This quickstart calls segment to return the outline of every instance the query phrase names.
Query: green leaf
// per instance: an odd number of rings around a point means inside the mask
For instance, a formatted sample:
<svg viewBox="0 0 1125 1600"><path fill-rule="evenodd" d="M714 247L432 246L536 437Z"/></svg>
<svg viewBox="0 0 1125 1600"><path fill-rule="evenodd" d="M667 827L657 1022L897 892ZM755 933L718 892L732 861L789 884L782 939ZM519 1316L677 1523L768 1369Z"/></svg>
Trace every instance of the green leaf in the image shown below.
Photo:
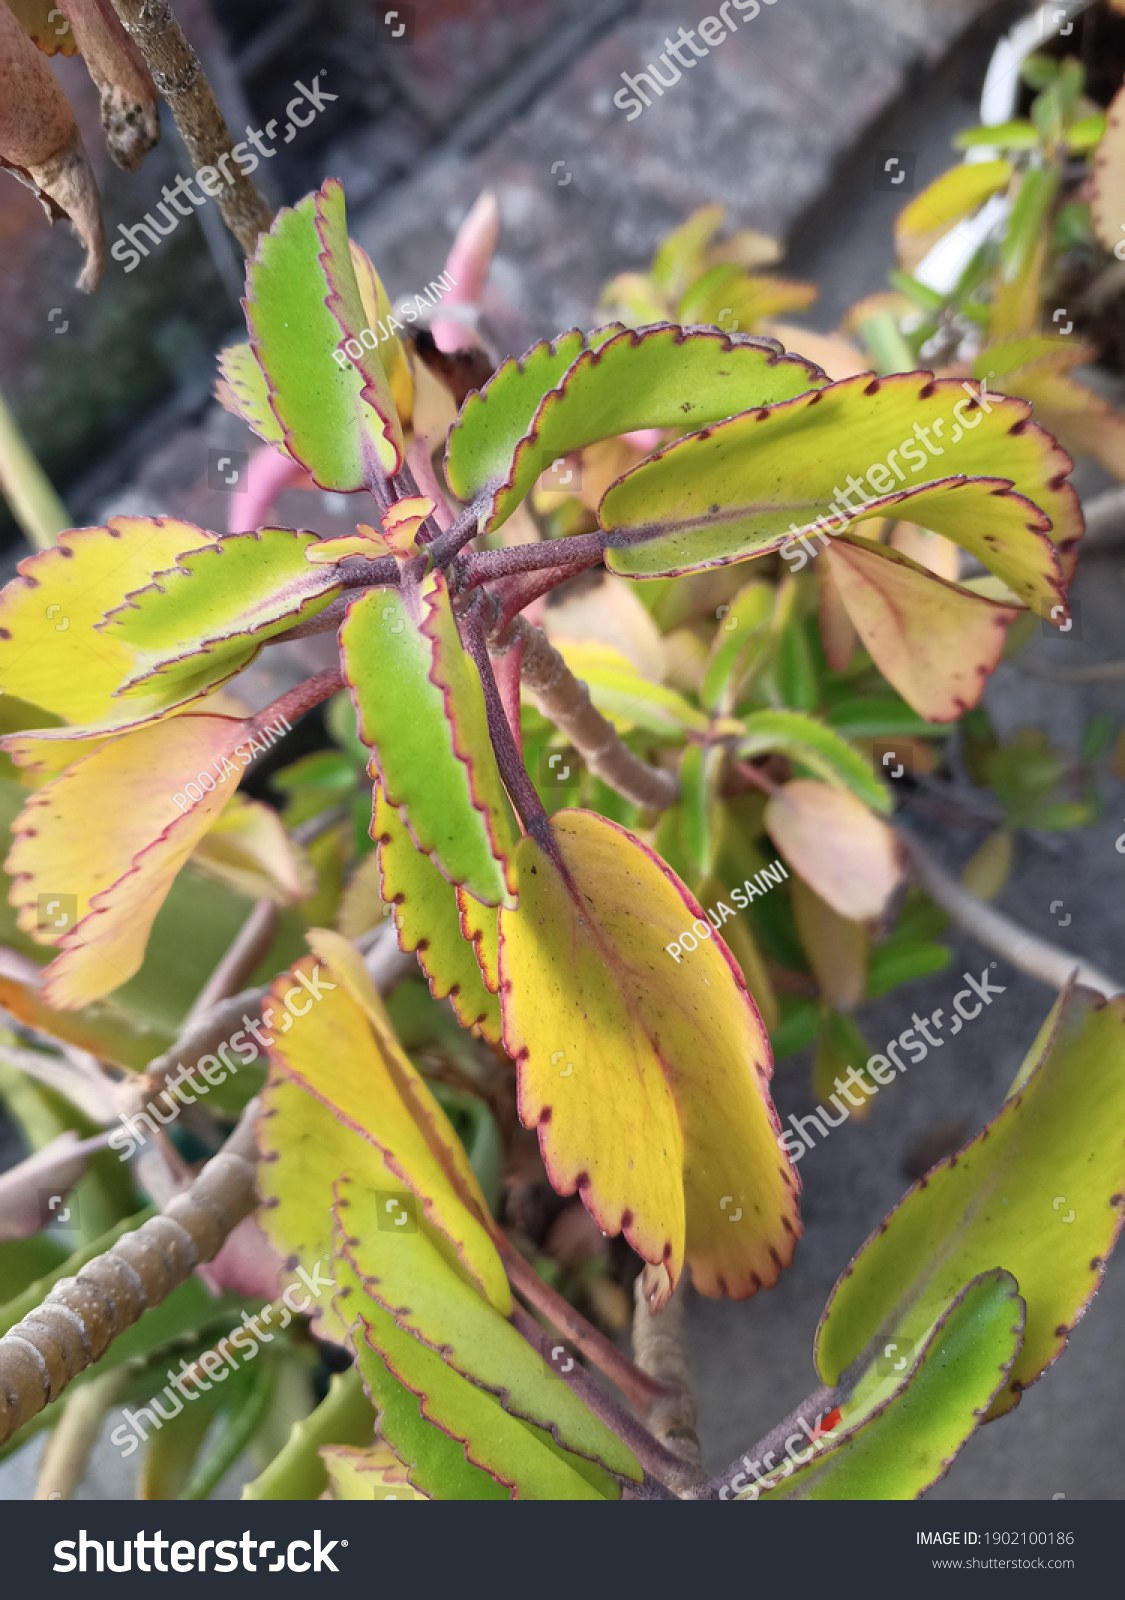
<svg viewBox="0 0 1125 1600"><path fill-rule="evenodd" d="M844 737L860 739L906 738L910 737L931 739L943 731L919 716L900 698L877 698L847 699L832 706L825 712L824 721Z"/></svg>
<svg viewBox="0 0 1125 1600"><path fill-rule="evenodd" d="M1000 1268L976 1276L942 1313L905 1380L887 1380L865 1405L846 1404L831 1447L821 1456L807 1449L805 1461L762 1495L763 1500L872 1500L915 1499L945 1474L956 1454L980 1425L991 1402L1004 1385L1021 1346L1026 1311L1013 1276ZM758 1498L757 1486L738 1497Z"/></svg>
<svg viewBox="0 0 1125 1600"><path fill-rule="evenodd" d="M473 939L464 936L456 892L427 855L417 849L394 808L384 800L380 784L375 783L371 835L377 841L383 900L394 903L394 918L402 951L416 952L435 999L449 998L462 1026L477 1030L493 1044L500 1039L500 1011L495 992L490 993L484 982Z"/></svg>
<svg viewBox="0 0 1125 1600"><path fill-rule="evenodd" d="M288 1441L261 1474L243 1487L242 1498L246 1500L272 1499L317 1500L328 1486L328 1474L319 1451L323 1445L365 1446L372 1442L375 1419L358 1371L354 1368L332 1375L327 1396L312 1413L294 1424Z"/></svg>
<svg viewBox="0 0 1125 1600"><path fill-rule="evenodd" d="M897 217L895 227L896 241L946 231L955 223L968 215L993 194L1006 187L1014 172L1013 166L1006 159L979 163L964 163L944 173L913 199Z"/></svg>
<svg viewBox="0 0 1125 1600"><path fill-rule="evenodd" d="M361 738L372 750L372 776L377 774L388 802L396 807L418 848L427 853L451 883L463 885L485 905L514 904L514 884L504 856L512 837L510 814L489 739L483 690L476 665L461 648L445 578L435 572L419 590L369 590L351 604L340 632L342 663L359 719Z"/></svg>
<svg viewBox="0 0 1125 1600"><path fill-rule="evenodd" d="M1108 119L1102 112L1074 121L1066 131L1066 141L1071 154L1083 154L1095 148L1105 134Z"/></svg>
<svg viewBox="0 0 1125 1600"><path fill-rule="evenodd" d="M952 958L952 952L948 946L928 941L920 942L893 938L873 946L870 954L866 995L868 999L876 998L902 983L932 975L947 968Z"/></svg>
<svg viewBox="0 0 1125 1600"><path fill-rule="evenodd" d="M341 1283L353 1290L349 1300L357 1319L354 1336L357 1363L380 1414L380 1433L409 1470L412 1484L434 1499L602 1500L609 1496L588 1481L580 1461L555 1445L549 1434L505 1412L493 1395L479 1389L446 1364L437 1353L397 1327L394 1318L362 1294L362 1286L345 1261L337 1267Z"/></svg>
<svg viewBox="0 0 1125 1600"><path fill-rule="evenodd" d="M1010 285L1016 281L1034 249L1060 183L1060 175L1056 168L1029 168L1023 176L1000 247L1000 266L1002 281Z"/></svg>
<svg viewBox="0 0 1125 1600"><path fill-rule="evenodd" d="M725 208L718 202L698 208L680 227L665 237L654 257L651 272L652 281L660 291L670 296L679 296L702 271L707 247L723 222Z"/></svg>
<svg viewBox="0 0 1125 1600"><path fill-rule="evenodd" d="M703 274L685 293L678 307L677 320L684 325L701 324L717 325L725 332L752 333L760 319L807 308L817 297L816 286L765 275L751 275L736 263L726 262L715 266Z"/></svg>
<svg viewBox="0 0 1125 1600"><path fill-rule="evenodd" d="M958 133L953 140L954 147L961 150L982 147L1005 149L1029 150L1038 148L1040 141L1039 132L1031 122L1023 120L1014 120L1002 124L978 127Z"/></svg>
<svg viewBox="0 0 1125 1600"><path fill-rule="evenodd" d="M269 384L248 342L228 347L221 352L218 360L222 376L216 387L216 394L226 409L241 417L261 439L280 449L285 450L284 431L270 405Z"/></svg>
<svg viewBox="0 0 1125 1600"><path fill-rule="evenodd" d="M778 1027L771 1031L771 1042L775 1062L784 1059L805 1049L813 1043L817 1036L820 1019L818 1006L813 1000L783 995L780 1001L782 1017Z"/></svg>
<svg viewBox="0 0 1125 1600"><path fill-rule="evenodd" d="M281 428L286 448L321 488L345 493L371 487L399 472L405 454L402 432L388 381L377 353L359 340L367 325L347 236L343 191L338 180L328 179L319 191L278 215L269 233L261 236L255 258L248 266L246 311L251 347L267 381L271 408ZM341 348L349 340L360 341L360 354L354 359Z"/></svg>
<svg viewBox="0 0 1125 1600"><path fill-rule="evenodd" d="M395 1318L396 1327L441 1354L441 1362L499 1398L504 1411L550 1432L558 1444L637 1482L642 1472L631 1451L594 1415L511 1324L447 1263L423 1217L418 1228L395 1234L385 1227L386 1198L409 1193L386 1166L377 1193L345 1177L337 1183L334 1210L341 1233L342 1250L367 1295Z"/></svg>
<svg viewBox="0 0 1125 1600"><path fill-rule="evenodd" d="M697 882L713 873L720 818L718 808L718 787L725 757L723 748L713 745L704 746L692 744L685 747L680 768L682 814L682 836Z"/></svg>
<svg viewBox="0 0 1125 1600"><path fill-rule="evenodd" d="M745 737L738 742L738 754L747 761L769 752L785 754L834 786L848 789L878 812L887 813L893 811L893 802L889 792L872 772L869 761L824 723L799 711L764 710L747 715L742 721Z"/></svg>
<svg viewBox="0 0 1125 1600"><path fill-rule="evenodd" d="M118 694L152 693L153 679L167 690L188 681L198 683L201 664L222 682L254 658L265 641L315 616L327 606L340 587L333 568L309 565L304 552L318 541L318 535L266 527L256 532L227 535L179 558L176 567L154 573L150 586L131 593L123 605L108 613L97 629L109 638L121 639L134 650L133 668L117 690Z"/></svg>
<svg viewBox="0 0 1125 1600"><path fill-rule="evenodd" d="M786 402L733 418L668 445L610 486L598 510L607 537L606 566L631 577L663 576L741 561L782 548L800 571L808 556L794 541L805 530L824 545L857 520L894 513L947 536L979 558L1040 615L1064 597L1060 561L1082 534L1076 494L1065 478L1073 463L1048 434L1029 420L1030 407L1022 400L977 395L976 388L922 373L903 373L873 380L862 374ZM866 485L849 468L866 461Z"/></svg>
<svg viewBox="0 0 1125 1600"><path fill-rule="evenodd" d="M757 664L769 636L769 623L774 611L775 590L771 584L758 579L741 590L728 605L719 608L721 613L700 695L703 706L711 712L729 713L739 702L747 675Z"/></svg>
<svg viewBox="0 0 1125 1600"><path fill-rule="evenodd" d="M541 387L531 416L527 415L528 380L517 364L505 364L478 395L470 398L450 432L446 462L447 480L460 499L482 502L480 532L491 532L502 524L531 489L538 477L557 459L600 440L638 429L700 427L754 406L767 405L806 392L825 380L819 369L797 356L786 355L776 342L699 329L688 331L669 323L638 330L603 329L596 348L588 343L545 393ZM529 372L548 365L540 345L524 359ZM498 416L490 425L489 407L495 399Z"/></svg>
<svg viewBox="0 0 1125 1600"><path fill-rule="evenodd" d="M874 1340L902 1336L916 1344L972 1278L1001 1264L1015 1276L1027 1306L1027 1335L1006 1387L989 1410L990 1418L1005 1412L1062 1352L1069 1333L1100 1285L1106 1260L1120 1230L1125 1193L1125 997L1093 1010L1088 993L1060 998L1024 1064L1001 1111L969 1146L933 1170L904 1198L839 1279L823 1315L817 1337L817 1365L826 1382L832 1383ZM971 1008L979 1003L967 989L960 996Z"/></svg>

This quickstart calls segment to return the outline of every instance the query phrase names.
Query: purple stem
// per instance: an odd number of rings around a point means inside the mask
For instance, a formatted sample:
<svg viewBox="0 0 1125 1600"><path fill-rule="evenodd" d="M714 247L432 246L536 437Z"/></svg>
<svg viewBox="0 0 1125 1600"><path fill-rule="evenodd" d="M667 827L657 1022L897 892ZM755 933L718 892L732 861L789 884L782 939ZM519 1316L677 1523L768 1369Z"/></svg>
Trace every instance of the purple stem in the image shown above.
<svg viewBox="0 0 1125 1600"><path fill-rule="evenodd" d="M478 607L474 606L459 617L462 641L479 670L484 693L489 733L502 779L525 828L530 832L546 824L545 809L526 771L506 716L491 664Z"/></svg>
<svg viewBox="0 0 1125 1600"><path fill-rule="evenodd" d="M477 535L479 518L476 505L470 504L459 513L455 521L434 540L430 548L435 567L444 568Z"/></svg>
<svg viewBox="0 0 1125 1600"><path fill-rule="evenodd" d="M529 572L551 567L565 569L568 575L574 575L594 565L603 558L603 536L600 531L561 539L471 553L465 557L459 574L460 588L464 591L511 574Z"/></svg>

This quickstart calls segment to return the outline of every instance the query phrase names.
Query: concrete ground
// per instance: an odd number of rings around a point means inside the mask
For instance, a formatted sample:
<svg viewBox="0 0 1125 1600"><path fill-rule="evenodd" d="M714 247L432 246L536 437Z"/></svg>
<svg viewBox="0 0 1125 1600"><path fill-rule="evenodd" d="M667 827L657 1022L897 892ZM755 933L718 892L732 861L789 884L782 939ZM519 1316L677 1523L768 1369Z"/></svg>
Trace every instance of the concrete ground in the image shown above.
<svg viewBox="0 0 1125 1600"><path fill-rule="evenodd" d="M725 200L732 222L790 238L787 273L816 279L822 292L808 325L828 330L852 301L884 286L898 196L872 186L878 152L912 153L918 188L949 164L949 136L971 122L992 41L1011 8L900 0L786 0L749 21L631 124L611 103L623 73L641 71L688 16L677 0L649 0L584 33L568 7L496 93L510 97L481 125L501 127L481 139L464 119L403 177L353 212L353 227L398 296L437 274L458 220L486 184L499 195L504 229L483 305L489 334L501 354L518 353L534 340L595 319L596 292L609 275L645 264L661 236L704 200ZM707 1465L716 1470L748 1447L816 1385L810 1351L817 1320L837 1275L909 1185L901 1164L920 1137L960 1118L969 1138L997 1108L1053 997L1049 990L999 963L995 979L1006 991L977 1021L878 1099L863 1126L849 1121L803 1159L805 1239L776 1289L739 1305L689 1298L687 1327ZM1059 1362L1008 1417L975 1437L932 1495L937 1499L1116 1498L1125 1495L1125 1454L1118 1438L1125 1383L1125 1266L1113 1260L1104 1286ZM1125 786L1104 780L1105 820L1076 834L1020 837L1012 880L998 903L1027 926L1125 977L1124 858L1113 849L1125 814ZM1125 690L1113 685L1076 689L1045 682L1007 664L992 679L986 701L1003 733L1034 723L1073 751L1082 720L1103 709L1125 722ZM1108 552L1082 564L1075 591L1083 607L1082 640L1034 640L1025 659L1050 665L1119 658L1124 557ZM980 971L988 957L971 940L952 934L956 958L947 971L863 1008L857 1020L873 1048L902 1031L910 1012L947 1005L962 970ZM806 1057L779 1066L774 1088L781 1116L813 1108ZM985 830L924 832L931 850L956 867L982 839ZM84 1495L131 1493L113 1452L102 1449ZM30 1495L37 1445L0 1469L0 1496ZM354 136L331 151L324 171L360 174L370 148ZM210 419L200 417L191 440L167 441L167 460L196 461ZM182 483L170 473L164 502L145 511L178 510ZM1060 898L1073 920L1062 933L1048 907ZM113 490L116 506L142 491L122 483ZM962 36L972 12L985 17ZM223 1490L237 1494L237 1471Z"/></svg>

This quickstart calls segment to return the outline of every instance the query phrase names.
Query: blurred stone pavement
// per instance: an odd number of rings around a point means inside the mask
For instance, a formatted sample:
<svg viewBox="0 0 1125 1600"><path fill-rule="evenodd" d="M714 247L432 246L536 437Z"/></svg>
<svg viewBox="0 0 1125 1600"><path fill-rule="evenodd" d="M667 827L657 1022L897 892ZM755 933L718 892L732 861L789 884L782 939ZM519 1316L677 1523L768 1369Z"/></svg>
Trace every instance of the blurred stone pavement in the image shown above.
<svg viewBox="0 0 1125 1600"><path fill-rule="evenodd" d="M644 266L661 237L702 202L725 201L731 226L760 228L790 241L784 272L817 280L822 296L805 321L827 331L854 299L884 287L899 194L874 189L877 151L914 154L916 190L950 163L950 134L972 122L992 43L1020 8L932 0L768 0L720 44L632 122L612 103L624 73L636 74L664 50L663 39L719 7L666 1L533 4L517 50L480 85L472 83L473 20L495 22L515 0L461 6L463 32L397 53L393 77L408 104L425 108L440 84L461 109L430 141L392 164L376 129L345 132L325 151L321 173L340 175L351 198L352 231L372 254L395 299L438 275L455 228L482 187L499 196L502 236L482 306L485 330L498 355L518 354L536 339L595 322L599 287L614 273ZM811 1346L818 1316L840 1271L909 1185L902 1164L919 1139L956 1120L970 1138L995 1111L1054 996L1000 962L992 979L1006 990L972 1025L878 1097L863 1125L849 1121L801 1160L805 1238L776 1289L739 1304L688 1298L690 1352L707 1466L716 1471L746 1449L816 1385ZM1125 1263L1113 1259L1102 1291L1073 1335L1070 1348L1009 1416L974 1438L932 1494L936 1499L1123 1498L1125 1455L1120 1440L1125 1379ZM1125 978L1124 857L1113 848L1125 816L1125 785L1106 779L1106 819L1081 833L1021 836L1002 910ZM1082 606L1082 639L1035 639L1019 665L1003 665L989 685L986 701L1003 734L1032 723L1073 752L1083 723L1100 710L1125 723L1125 689L1113 684L1074 688L1028 676L1022 664L1072 665L1121 657L1125 554L1109 550L1081 562L1075 592ZM100 487L83 518L123 509L176 513L223 527L224 498L205 487L206 448L245 443L231 419L203 404L154 443L143 471ZM964 970L979 973L990 957L969 939L950 934L955 959L946 971L862 1008L857 1020L873 1050L905 1028L911 1011L947 1006ZM805 1055L780 1063L773 1083L781 1117L814 1108ZM103 1444L82 1496L132 1493L123 1467ZM931 848L956 868L984 838L985 827L926 835ZM0 1496L28 1496L33 1490L35 1447L0 1470ZM323 504L317 526L347 521L347 507ZM1047 908L1059 898L1073 918L1063 933ZM300 497L292 516L308 526L310 496ZM1096 490L1104 480L1084 472L1081 487ZM1066 1244L1058 1214L1043 1220ZM237 1494L237 1471L223 1489Z"/></svg>

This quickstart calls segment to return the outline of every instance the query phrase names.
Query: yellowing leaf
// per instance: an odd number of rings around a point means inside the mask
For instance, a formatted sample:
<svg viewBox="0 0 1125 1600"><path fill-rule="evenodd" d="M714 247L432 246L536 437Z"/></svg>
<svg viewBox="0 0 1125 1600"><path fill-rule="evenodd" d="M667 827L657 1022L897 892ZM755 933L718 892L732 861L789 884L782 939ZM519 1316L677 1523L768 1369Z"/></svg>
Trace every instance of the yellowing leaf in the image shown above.
<svg viewBox="0 0 1125 1600"><path fill-rule="evenodd" d="M196 550L219 536L178 520L163 518L115 517L105 526L62 532L56 547L20 561L17 577L0 594L0 684L7 693L16 694L75 725L114 718L127 727L163 713L171 702L159 684L152 684L147 700L113 701L114 690L132 672L135 650L124 641L93 631L106 613L123 603L126 595L150 583L152 571L170 568L185 551Z"/></svg>
<svg viewBox="0 0 1125 1600"><path fill-rule="evenodd" d="M410 366L403 343L390 327L391 306L381 279L367 253L353 241L348 241L360 297L368 327L378 334L380 321L390 337L379 339L377 350L380 362L386 374L401 423L405 427L410 423L413 411L414 387Z"/></svg>
<svg viewBox="0 0 1125 1600"><path fill-rule="evenodd" d="M13 826L14 842L5 867L14 880L9 899L19 910L19 926L42 942L58 945L63 952L45 971L44 1000L61 1009L74 1009L115 989L140 968L151 925L177 873L229 798L241 770L229 759L249 734L247 724L231 719L187 714L111 739L34 794ZM42 895L74 897L63 932L38 913ZM186 792L189 783L201 792L199 801Z"/></svg>
<svg viewBox="0 0 1125 1600"><path fill-rule="evenodd" d="M338 1445L320 1446L319 1453L328 1473L331 1493L333 1500L423 1500L430 1498L411 1485L408 1471L385 1442L381 1440L371 1447Z"/></svg>
<svg viewBox="0 0 1125 1600"><path fill-rule="evenodd" d="M890 894L902 876L901 854L892 830L852 794L816 781L799 779L787 784L767 802L764 819L767 830L787 863L841 916L858 922L879 917Z"/></svg>
<svg viewBox="0 0 1125 1600"><path fill-rule="evenodd" d="M341 936L323 929L309 934L309 943L321 960L319 985L322 995L278 1034L270 1048L272 1061L333 1113L336 1120L382 1152L394 1174L418 1197L427 1219L452 1243L463 1268L504 1316L511 1309L507 1279L487 1229L487 1206L463 1148L431 1091L403 1052L358 956ZM275 982L273 993L279 1014L301 971L313 976L318 962L310 956Z"/></svg>
<svg viewBox="0 0 1125 1600"><path fill-rule="evenodd" d="M799 877L792 883L791 902L801 943L811 965L823 998L829 1005L840 1011L852 1010L865 997L869 942L866 930L860 923L841 916Z"/></svg>
<svg viewBox="0 0 1125 1600"><path fill-rule="evenodd" d="M850 534L832 542L825 555L848 616L880 671L916 712L934 722L952 721L978 702L986 681L1000 660L1009 627L1023 612L976 595L938 577L904 555Z"/></svg>
<svg viewBox="0 0 1125 1600"><path fill-rule="evenodd" d="M560 1194L578 1193L604 1233L624 1235L647 1262L664 1268L669 1285L678 1280L685 1258L701 1293L742 1298L773 1284L791 1257L799 1229L795 1180L776 1143L778 1125L768 1088L771 1064L768 1040L734 963L722 942L711 936L677 962L667 949L704 914L672 872L626 830L590 812L562 811L519 846L520 908L500 913L500 966L505 1048L518 1063L520 1120L537 1130L549 1177Z"/></svg>
<svg viewBox="0 0 1125 1600"><path fill-rule="evenodd" d="M895 234L900 260L907 271L912 271L934 242L991 196L1007 186L1015 170L1010 162L1003 159L979 163L964 163L946 172L917 195L900 213L896 221Z"/></svg>

